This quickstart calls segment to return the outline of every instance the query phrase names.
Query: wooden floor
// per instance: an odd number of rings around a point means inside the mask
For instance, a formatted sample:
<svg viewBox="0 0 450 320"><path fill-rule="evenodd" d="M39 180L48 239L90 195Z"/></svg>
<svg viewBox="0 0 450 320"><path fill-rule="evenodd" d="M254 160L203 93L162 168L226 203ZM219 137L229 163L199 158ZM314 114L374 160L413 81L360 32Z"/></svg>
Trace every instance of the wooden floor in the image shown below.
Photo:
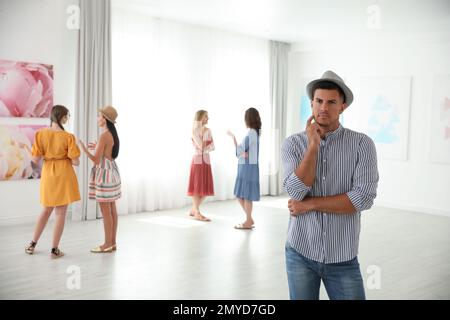
<svg viewBox="0 0 450 320"><path fill-rule="evenodd" d="M102 221L69 222L64 233L61 248L67 255L59 260L51 260L49 256L52 229L48 226L33 256L25 255L24 248L32 236L33 225L24 225L0 227L0 299L274 299L289 299L284 259L284 247L288 218L285 198L264 197L254 210L256 227L253 231L236 230L231 227L244 216L236 200L204 204L204 213L213 219L211 223L203 223L186 218L187 209L163 211L119 217L118 252L110 254L96 255L89 253L89 249L102 241ZM450 299L450 218L383 208L374 208L363 214L359 261L366 284L372 272L369 266L376 266L381 273L381 289L366 288L367 299ZM74 278L73 270L80 270L81 289L72 289L66 285ZM321 299L327 299L326 291L321 289Z"/></svg>

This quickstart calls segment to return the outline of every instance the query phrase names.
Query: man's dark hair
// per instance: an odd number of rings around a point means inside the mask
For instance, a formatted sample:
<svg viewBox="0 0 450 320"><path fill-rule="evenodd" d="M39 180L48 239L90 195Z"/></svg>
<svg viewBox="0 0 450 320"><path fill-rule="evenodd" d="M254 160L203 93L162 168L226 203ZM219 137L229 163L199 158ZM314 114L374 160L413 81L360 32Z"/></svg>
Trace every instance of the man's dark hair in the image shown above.
<svg viewBox="0 0 450 320"><path fill-rule="evenodd" d="M337 90L344 103L346 102L346 98L344 93L342 89L336 84L330 81L320 81L313 85L312 90L312 98L314 98L314 96L316 89L335 90Z"/></svg>

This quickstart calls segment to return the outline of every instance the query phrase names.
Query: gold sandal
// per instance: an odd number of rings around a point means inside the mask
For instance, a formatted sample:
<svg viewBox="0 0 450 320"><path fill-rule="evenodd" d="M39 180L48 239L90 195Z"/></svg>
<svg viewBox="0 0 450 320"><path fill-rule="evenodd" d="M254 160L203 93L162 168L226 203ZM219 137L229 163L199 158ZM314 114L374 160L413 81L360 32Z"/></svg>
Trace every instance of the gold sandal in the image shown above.
<svg viewBox="0 0 450 320"><path fill-rule="evenodd" d="M90 252L95 253L110 253L114 250L114 246L103 249L102 250L101 246L97 246L99 247L96 247L90 250Z"/></svg>

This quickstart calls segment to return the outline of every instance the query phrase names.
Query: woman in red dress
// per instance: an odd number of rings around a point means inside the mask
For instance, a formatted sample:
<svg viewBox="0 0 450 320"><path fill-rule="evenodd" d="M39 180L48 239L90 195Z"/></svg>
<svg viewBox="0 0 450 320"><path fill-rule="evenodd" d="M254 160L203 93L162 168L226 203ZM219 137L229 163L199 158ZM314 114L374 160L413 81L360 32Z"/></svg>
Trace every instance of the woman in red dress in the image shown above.
<svg viewBox="0 0 450 320"><path fill-rule="evenodd" d="M202 221L210 221L210 219L202 215L199 209L200 205L206 197L214 195L214 190L211 166L209 152L213 151L215 147L213 142L211 130L205 126L208 122L208 113L204 110L200 110L196 112L192 133L192 142L194 149L194 153L191 165L189 184L187 195L192 197L192 207L189 214L196 219Z"/></svg>

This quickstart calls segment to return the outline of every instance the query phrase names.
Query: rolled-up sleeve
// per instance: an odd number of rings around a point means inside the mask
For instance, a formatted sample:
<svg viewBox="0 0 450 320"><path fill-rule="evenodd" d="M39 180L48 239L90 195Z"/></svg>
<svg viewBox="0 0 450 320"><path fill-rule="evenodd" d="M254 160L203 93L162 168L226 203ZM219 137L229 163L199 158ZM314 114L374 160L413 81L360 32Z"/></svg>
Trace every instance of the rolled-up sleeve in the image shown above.
<svg viewBox="0 0 450 320"><path fill-rule="evenodd" d="M295 170L301 161L303 156L300 154L300 150L297 150L292 140L292 137L288 137L283 143L281 152L283 171L283 187L284 189L292 199L300 201L304 199L307 194L311 191L311 187L306 186L302 180L295 174Z"/></svg>
<svg viewBox="0 0 450 320"><path fill-rule="evenodd" d="M353 176L353 183L352 190L346 193L355 208L358 212L370 209L372 206L377 194L377 189L379 178L377 166L377 157L375 145L371 138L364 136L361 140L358 150L358 161Z"/></svg>

